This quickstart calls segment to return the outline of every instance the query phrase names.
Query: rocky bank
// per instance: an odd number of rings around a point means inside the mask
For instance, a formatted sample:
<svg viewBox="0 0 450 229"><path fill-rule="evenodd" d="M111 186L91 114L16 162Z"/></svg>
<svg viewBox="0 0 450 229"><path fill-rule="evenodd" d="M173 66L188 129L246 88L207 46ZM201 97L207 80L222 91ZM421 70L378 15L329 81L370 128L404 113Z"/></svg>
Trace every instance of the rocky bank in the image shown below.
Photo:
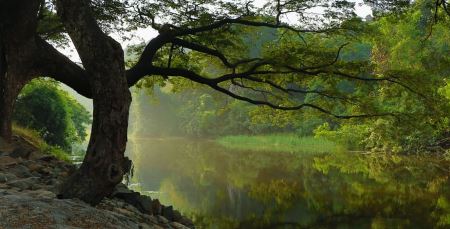
<svg viewBox="0 0 450 229"><path fill-rule="evenodd" d="M98 205L93 207L77 199L57 199L56 194L58 186L69 174L76 169L74 165L57 159L53 156L40 152L33 144L21 137L15 136L11 145L0 147L0 228L65 228L134 228L138 229L157 228L185 229L194 227L192 222L170 206L162 206L157 199L153 200L151 198L132 191L122 184L118 185L113 195L105 199Z"/></svg>

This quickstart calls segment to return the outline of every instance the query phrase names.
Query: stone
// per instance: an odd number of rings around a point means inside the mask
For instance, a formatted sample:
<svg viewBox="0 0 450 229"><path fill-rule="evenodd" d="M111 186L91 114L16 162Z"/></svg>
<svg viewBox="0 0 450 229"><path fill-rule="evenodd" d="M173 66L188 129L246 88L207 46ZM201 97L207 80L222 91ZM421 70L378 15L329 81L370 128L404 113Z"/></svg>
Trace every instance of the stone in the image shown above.
<svg viewBox="0 0 450 229"><path fill-rule="evenodd" d="M173 210L173 221L179 222L182 218L182 217L181 213L177 210Z"/></svg>
<svg viewBox="0 0 450 229"><path fill-rule="evenodd" d="M13 175L15 174L7 173L0 173L0 182L7 182L17 179L17 176Z"/></svg>
<svg viewBox="0 0 450 229"><path fill-rule="evenodd" d="M120 187L118 188L117 188L113 194L113 198L114 197L118 198L131 205L138 209L141 212L145 214L152 214L152 201L150 197L146 196L140 195L140 193L132 191L127 188L125 189Z"/></svg>
<svg viewBox="0 0 450 229"><path fill-rule="evenodd" d="M130 211L126 209L120 208L116 208L114 209L115 211L116 212L126 216L130 216L133 215L133 212Z"/></svg>
<svg viewBox="0 0 450 229"><path fill-rule="evenodd" d="M177 222L171 222L170 225L171 226L175 229L189 229L189 227L187 227L184 225Z"/></svg>
<svg viewBox="0 0 450 229"><path fill-rule="evenodd" d="M154 224L157 224L158 222L158 218L157 220L156 216L152 215L146 215L147 220Z"/></svg>
<svg viewBox="0 0 450 229"><path fill-rule="evenodd" d="M166 206L162 208L162 214L160 214L170 221L173 221L174 217L173 208L172 206Z"/></svg>
<svg viewBox="0 0 450 229"><path fill-rule="evenodd" d="M178 222L186 226L191 228L194 227L194 223L188 218L183 216Z"/></svg>
<svg viewBox="0 0 450 229"><path fill-rule="evenodd" d="M18 160L9 156L0 156L0 167L9 166L18 164Z"/></svg>
<svg viewBox="0 0 450 229"><path fill-rule="evenodd" d="M162 211L162 206L159 201L158 199L154 199L152 202L152 211L154 215L161 215Z"/></svg>
<svg viewBox="0 0 450 229"><path fill-rule="evenodd" d="M20 190L32 189L36 184L39 180L39 178L37 177L31 177L27 178L21 179L11 181L6 184L12 187L18 188Z"/></svg>
<svg viewBox="0 0 450 229"><path fill-rule="evenodd" d="M16 148L8 155L14 158L18 158L20 157L24 159L28 159L32 153L33 151L33 149L22 147L20 146Z"/></svg>
<svg viewBox="0 0 450 229"><path fill-rule="evenodd" d="M1 154L9 154L13 149L12 145L8 143L1 138L0 139L0 150Z"/></svg>
<svg viewBox="0 0 450 229"><path fill-rule="evenodd" d="M50 175L51 173L51 169L47 167L42 167L39 171L40 174L46 175Z"/></svg>
<svg viewBox="0 0 450 229"><path fill-rule="evenodd" d="M21 177L31 177L32 175L27 167L23 165L18 165L14 167L9 170L10 172L15 174L16 176Z"/></svg>
<svg viewBox="0 0 450 229"><path fill-rule="evenodd" d="M114 189L112 196L115 196L116 194L123 193L133 193L133 191L129 189L128 188L125 184L121 183L119 183L119 185L118 183Z"/></svg>
<svg viewBox="0 0 450 229"><path fill-rule="evenodd" d="M57 158L51 155L44 155L36 159L41 160L47 162L56 161L57 159Z"/></svg>
<svg viewBox="0 0 450 229"><path fill-rule="evenodd" d="M164 217L160 215L158 215L157 218L159 223L165 224L169 223L169 220Z"/></svg>
<svg viewBox="0 0 450 229"><path fill-rule="evenodd" d="M138 225L139 229L151 229L154 228L149 225L144 223L141 223Z"/></svg>
<svg viewBox="0 0 450 229"><path fill-rule="evenodd" d="M31 163L27 164L27 166L30 172L33 172L38 171L43 168L43 165L40 164L34 161L31 161Z"/></svg>

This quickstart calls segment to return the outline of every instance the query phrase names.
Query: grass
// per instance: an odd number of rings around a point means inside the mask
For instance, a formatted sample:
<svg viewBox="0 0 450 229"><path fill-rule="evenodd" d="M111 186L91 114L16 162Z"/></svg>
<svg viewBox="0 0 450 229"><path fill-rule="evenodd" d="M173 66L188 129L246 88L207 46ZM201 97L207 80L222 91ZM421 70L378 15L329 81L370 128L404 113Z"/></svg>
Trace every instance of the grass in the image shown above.
<svg viewBox="0 0 450 229"><path fill-rule="evenodd" d="M312 137L302 137L292 134L277 134L273 135L251 136L242 135L228 136L217 139L218 143L228 148L244 150L267 151L287 152L298 153L331 153L344 150L344 147L340 146L335 143L325 139Z"/></svg>
<svg viewBox="0 0 450 229"><path fill-rule="evenodd" d="M70 153L66 152L60 148L58 147L49 145L42 139L37 131L22 127L15 124L14 123L12 129L14 134L23 137L33 145L37 147L41 152L45 153L50 154L61 160L63 160L67 162L70 162Z"/></svg>

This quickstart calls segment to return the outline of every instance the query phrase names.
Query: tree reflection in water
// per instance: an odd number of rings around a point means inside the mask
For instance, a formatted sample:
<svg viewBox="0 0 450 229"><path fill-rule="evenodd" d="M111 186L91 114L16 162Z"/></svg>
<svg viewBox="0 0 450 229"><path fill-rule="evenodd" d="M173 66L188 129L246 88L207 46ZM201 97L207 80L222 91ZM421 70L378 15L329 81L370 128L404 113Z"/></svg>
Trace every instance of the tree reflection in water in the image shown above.
<svg viewBox="0 0 450 229"><path fill-rule="evenodd" d="M450 200L449 161L429 156L366 155L345 152L331 154L311 155L290 153L239 151L226 149L210 141L191 141L183 139L132 139L128 151L135 164L135 174L133 181L139 183L139 191L154 191L150 195L160 199L164 204L173 205L194 219L199 228L301 228L305 227L322 228L336 227L343 228L411 228L450 227Z"/></svg>

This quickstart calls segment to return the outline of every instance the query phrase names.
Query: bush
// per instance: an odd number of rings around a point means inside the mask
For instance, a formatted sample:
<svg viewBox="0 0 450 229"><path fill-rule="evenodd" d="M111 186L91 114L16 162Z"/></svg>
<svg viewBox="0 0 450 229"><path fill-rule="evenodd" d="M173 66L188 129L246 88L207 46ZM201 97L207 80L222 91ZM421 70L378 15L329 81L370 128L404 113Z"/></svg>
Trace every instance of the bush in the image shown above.
<svg viewBox="0 0 450 229"><path fill-rule="evenodd" d="M65 150L70 150L72 143L84 141L86 134L86 125L91 124L90 115L87 110L66 92L60 89L56 82L43 79L38 80L34 80L24 87L16 102L14 117L14 122L23 127L35 130L39 133L40 137L50 145L58 146Z"/></svg>

